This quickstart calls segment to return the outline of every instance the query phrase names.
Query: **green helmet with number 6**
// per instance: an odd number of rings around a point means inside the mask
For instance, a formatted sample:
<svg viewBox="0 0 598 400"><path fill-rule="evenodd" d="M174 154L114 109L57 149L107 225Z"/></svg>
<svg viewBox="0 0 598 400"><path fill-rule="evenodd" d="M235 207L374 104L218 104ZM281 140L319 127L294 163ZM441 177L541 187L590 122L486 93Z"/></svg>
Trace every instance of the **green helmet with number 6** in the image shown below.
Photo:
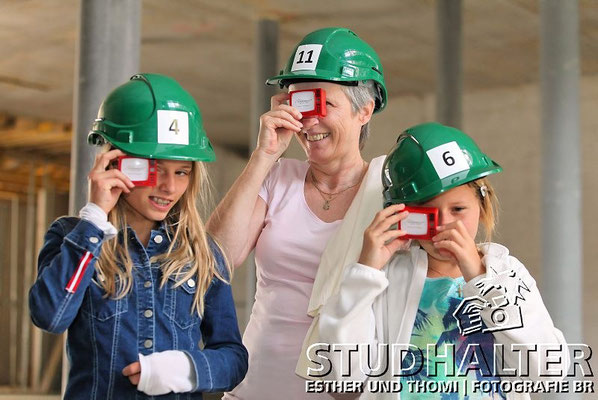
<svg viewBox="0 0 598 400"><path fill-rule="evenodd" d="M98 115L88 136L88 142L95 145L110 144L126 153L137 157L189 161L215 161L215 155L211 144L204 130L200 111L194 99L172 78L158 74L136 74L127 82L113 90L101 104Z"/></svg>
<svg viewBox="0 0 598 400"><path fill-rule="evenodd" d="M384 190L385 205L404 203L417 203L424 202L448 190L458 186L495 173L501 172L502 168L479 149L475 142L467 135L458 129L436 123L425 123L409 128L398 137L396 145L388 154L383 164L382 179Z"/></svg>
<svg viewBox="0 0 598 400"><path fill-rule="evenodd" d="M295 48L285 67L278 75L268 79L266 84L280 84L282 88L290 83L303 80L328 81L344 84L356 84L360 81L372 80L375 84L377 93L374 112L381 111L387 104L387 93L381 61L374 49L349 29L337 27L330 27L317 30L306 35Z"/></svg>

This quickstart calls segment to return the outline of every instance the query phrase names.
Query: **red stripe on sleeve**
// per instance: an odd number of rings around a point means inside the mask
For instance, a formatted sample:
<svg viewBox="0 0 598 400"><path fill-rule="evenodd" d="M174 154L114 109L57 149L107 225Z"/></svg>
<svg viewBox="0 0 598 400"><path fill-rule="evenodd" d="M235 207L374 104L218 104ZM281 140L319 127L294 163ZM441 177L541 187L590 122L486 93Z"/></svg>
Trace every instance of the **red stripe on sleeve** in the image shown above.
<svg viewBox="0 0 598 400"><path fill-rule="evenodd" d="M73 275L70 279L65 289L71 293L75 293L78 287L88 265L92 257L90 252L86 252L81 259L77 268Z"/></svg>

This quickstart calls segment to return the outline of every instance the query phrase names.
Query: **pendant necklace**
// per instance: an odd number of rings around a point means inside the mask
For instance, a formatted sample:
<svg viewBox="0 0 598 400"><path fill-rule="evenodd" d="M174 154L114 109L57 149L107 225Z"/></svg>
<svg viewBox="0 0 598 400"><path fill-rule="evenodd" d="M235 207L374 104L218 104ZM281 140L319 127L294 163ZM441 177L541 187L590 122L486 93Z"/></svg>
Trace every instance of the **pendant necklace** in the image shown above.
<svg viewBox="0 0 598 400"><path fill-rule="evenodd" d="M359 180L354 184L338 192L334 193L329 193L322 190L320 188L318 185L321 184L316 178L314 174L312 169L310 169L310 173L313 185L319 193L324 201L322 208L327 212L330 208L330 202L341 194L350 189L360 184L364 176L367 169L363 171ZM366 164L364 160L364 166Z"/></svg>

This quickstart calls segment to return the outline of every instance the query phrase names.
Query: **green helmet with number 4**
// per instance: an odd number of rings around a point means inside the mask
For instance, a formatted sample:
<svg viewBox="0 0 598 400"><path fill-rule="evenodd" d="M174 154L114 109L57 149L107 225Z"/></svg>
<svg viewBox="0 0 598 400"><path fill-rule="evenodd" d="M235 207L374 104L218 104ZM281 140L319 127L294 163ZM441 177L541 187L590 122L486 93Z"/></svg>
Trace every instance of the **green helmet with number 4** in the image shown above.
<svg viewBox="0 0 598 400"><path fill-rule="evenodd" d="M295 48L285 67L278 75L268 79L266 84L279 84L283 87L295 81L308 80L329 81L339 83L356 83L360 81L374 80L377 91L376 102L374 112L381 111L387 104L387 92L383 74L383 69L379 57L374 49L349 29L337 27L331 27L314 31L303 38Z"/></svg>
<svg viewBox="0 0 598 400"><path fill-rule="evenodd" d="M392 204L424 202L448 190L458 186L495 173L501 172L502 168L479 149L475 142L467 135L458 129L436 123L425 123L409 128L398 137L396 145L388 154L383 165L382 178L384 190L385 206Z"/></svg>
<svg viewBox="0 0 598 400"><path fill-rule="evenodd" d="M88 136L88 142L95 145L110 144L126 153L137 157L189 161L215 161L215 155L211 144L207 137L203 127L201 114L196 102L174 79L160 74L136 74L126 83L113 90L101 104L98 115Z"/></svg>

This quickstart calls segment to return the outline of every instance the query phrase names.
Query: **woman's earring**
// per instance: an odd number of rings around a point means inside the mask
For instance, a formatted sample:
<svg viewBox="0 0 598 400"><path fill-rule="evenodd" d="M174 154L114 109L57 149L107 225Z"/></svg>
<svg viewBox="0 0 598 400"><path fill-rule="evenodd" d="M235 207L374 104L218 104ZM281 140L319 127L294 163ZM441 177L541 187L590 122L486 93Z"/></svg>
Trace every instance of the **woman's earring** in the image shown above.
<svg viewBox="0 0 598 400"><path fill-rule="evenodd" d="M481 185L479 189L481 197L484 198L486 197L488 193L488 189L486 185Z"/></svg>

